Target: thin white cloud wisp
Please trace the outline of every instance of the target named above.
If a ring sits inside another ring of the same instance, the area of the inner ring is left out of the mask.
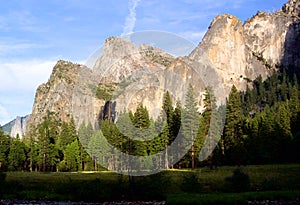
[[[53,67],[57,61],[51,61],[29,60],[25,60],[27,61],[13,62],[14,63],[1,62],[0,71],[0,76],[5,76],[0,83],[0,91],[8,91],[8,90],[12,91],[17,90],[30,91],[35,90],[38,85],[46,82],[49,77]]]
[[[138,5],[141,0],[129,0],[128,5],[129,9],[129,13],[125,21],[124,28],[123,26],[123,31],[122,35],[124,35],[132,33],[135,26],[136,20],[136,9]]]

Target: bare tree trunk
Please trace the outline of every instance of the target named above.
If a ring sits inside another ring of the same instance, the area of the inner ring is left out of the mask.
[[[94,157],[94,170],[97,171],[97,166],[96,157]]]
[[[46,170],[46,153],[44,153],[43,156],[43,172],[47,171]]]
[[[168,156],[167,145],[165,148],[165,168],[168,169],[169,167]]]
[[[33,164],[32,166],[33,162],[32,164],[32,159],[31,157],[30,162],[29,169],[31,173],[33,170],[33,166],[32,168]]]
[[[195,167],[195,162],[194,149],[194,142],[192,145],[192,169],[196,168]]]

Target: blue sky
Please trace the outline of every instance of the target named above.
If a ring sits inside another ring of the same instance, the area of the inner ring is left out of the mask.
[[[176,1],[172,0],[82,0],[2,0],[0,8],[0,122],[1,126],[18,116],[22,116],[31,113],[35,92],[38,85],[47,81],[57,60],[61,59],[81,63],[85,62],[94,51],[99,48],[107,37],[119,35],[137,31],[152,30],[171,32],[192,41],[195,45],[200,42],[210,23],[216,15],[224,13],[232,14],[244,21],[254,15],[258,11],[275,12],[288,0],[272,0],[268,1],[256,0],[180,0]]]

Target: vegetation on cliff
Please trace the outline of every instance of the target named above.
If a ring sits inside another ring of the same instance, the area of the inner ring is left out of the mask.
[[[100,126],[101,131],[94,132],[89,122],[83,124],[76,130],[74,119],[64,123],[54,112],[48,112],[42,123],[32,128],[24,139],[11,139],[1,131],[1,170],[69,171],[88,170],[98,170],[102,168],[97,162],[97,155],[94,151],[92,140],[96,142],[100,133],[109,143],[120,151],[138,156],[149,156],[164,150],[175,140],[180,130],[188,142],[192,140],[192,145],[182,159],[174,165],[169,164],[168,157],[175,153],[166,153],[154,161],[143,162],[145,170],[157,163],[161,166],[167,168],[183,168],[204,166],[255,164],[276,163],[299,162],[300,132],[299,128],[300,120],[299,82],[297,76],[284,71],[275,73],[263,82],[260,76],[250,84],[244,92],[240,92],[233,86],[227,102],[225,126],[221,134],[218,127],[208,130],[215,109],[221,111],[222,106],[217,108],[212,89],[208,87],[205,94],[204,109],[202,113],[198,113],[193,89],[191,85],[183,107],[179,101],[175,107],[169,93],[165,93],[162,109],[162,115],[156,121],[150,118],[147,108],[140,104],[135,113],[119,113],[118,120],[125,119],[122,124],[116,125],[112,119],[103,119]],[[222,135],[217,146],[207,160],[200,162],[198,158],[205,140],[210,135]],[[126,132],[118,129],[122,126],[126,128]],[[110,167],[122,166],[117,164],[110,164]],[[131,128],[131,122],[135,125]],[[99,142],[100,148],[103,143]]]

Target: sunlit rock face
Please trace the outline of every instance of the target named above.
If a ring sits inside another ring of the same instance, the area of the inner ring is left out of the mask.
[[[166,90],[170,91],[174,103],[180,101],[184,104],[186,90],[189,84],[194,86],[198,103],[201,110],[204,90],[207,85],[213,88],[219,104],[224,103],[233,84],[240,90],[245,89],[248,82],[261,75],[264,79],[282,66],[289,67],[289,66],[300,67],[300,58],[299,54],[300,48],[300,2],[296,0],[290,0],[282,9],[274,13],[259,12],[245,22],[232,15],[225,14],[215,17],[203,39],[199,44],[188,56],[174,57],[159,49],[146,45],[137,46],[130,42],[121,38],[111,37],[106,40],[101,54],[92,69],[84,66],[63,61],[59,61],[55,66],[48,82],[42,85],[37,89],[32,112],[27,127],[40,123],[48,110],[57,113],[57,117],[67,122],[73,116],[78,127],[83,122],[91,122],[96,129],[102,116],[107,114],[107,110],[114,110],[115,119],[120,112],[134,110],[141,103],[148,108],[151,117],[155,118],[161,114],[162,100]],[[114,108],[105,106],[106,100],[97,95],[97,89],[110,85],[113,89],[111,95]]]
[[[293,65],[300,68],[299,60],[300,38],[299,21],[300,1],[291,0],[279,11],[271,14],[263,12],[259,12],[254,16],[249,19],[243,24],[237,17],[230,15],[220,15],[215,18],[211,24],[208,31],[202,41],[194,51],[190,54],[190,58],[196,61],[206,62],[210,62],[213,67],[222,79],[227,91],[234,84],[240,89],[244,89],[246,84],[245,78],[254,79],[260,75],[265,79],[269,75],[281,66],[286,66]]]

